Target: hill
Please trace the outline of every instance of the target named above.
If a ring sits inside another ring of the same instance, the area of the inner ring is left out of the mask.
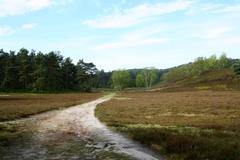
[[[233,69],[233,65],[237,63],[237,60],[233,59],[226,58],[226,56],[223,61],[222,58],[211,57],[209,58],[198,58],[195,62],[179,66],[172,68],[166,73],[161,77],[161,82],[153,87],[150,91],[155,91],[159,90],[164,91],[183,91],[204,90],[240,90],[240,84],[239,79]]]

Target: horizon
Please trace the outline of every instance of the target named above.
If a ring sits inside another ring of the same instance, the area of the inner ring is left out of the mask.
[[[187,62],[182,64],[179,64],[175,66],[171,66],[167,68],[158,68],[154,66],[150,66],[137,68],[138,67],[128,68],[119,68],[112,70],[107,70],[107,71],[103,69],[99,69],[96,65],[97,70],[99,71],[103,70],[105,72],[111,72],[121,70],[139,70],[139,69],[141,70],[149,68],[151,68],[159,70],[166,70],[177,67],[184,65],[186,65],[194,62],[199,58],[210,58],[212,56],[216,56],[216,58],[220,58],[220,56],[225,55],[228,59],[235,60],[233,59],[237,60],[240,58],[233,58],[228,56],[227,54],[223,53],[219,56],[218,56],[215,54],[211,55],[208,57],[197,57],[192,61]],[[41,53],[43,54],[47,54],[51,52],[53,52],[60,55],[61,56],[63,56],[63,59],[70,58],[72,60],[73,64],[77,65],[78,61],[82,60],[85,61],[84,59],[78,59],[78,60],[74,62],[72,58],[70,57],[66,57],[59,51],[51,51],[46,53],[40,52],[42,51],[37,51],[33,49],[30,50],[24,47],[19,50],[11,50],[7,51],[3,49],[4,52],[10,53],[11,51],[15,53],[16,55],[21,49],[25,49],[29,51],[29,53],[33,51],[35,52],[35,54]],[[88,61],[85,63],[93,63],[95,66],[94,62],[88,62]],[[1,47],[0,49],[1,51]]]
[[[214,54],[218,56],[225,52],[229,58],[239,58],[240,34],[239,28],[240,24],[237,20],[240,16],[240,0],[235,0],[227,1],[227,0],[207,2],[206,0],[197,0],[193,1],[185,0],[157,0],[149,1],[138,0],[131,1],[125,0],[117,1],[111,0],[107,2],[100,0],[91,0],[87,2],[82,1],[70,0],[0,0],[0,45],[5,51],[14,50],[18,50],[23,47],[30,50],[35,49],[42,52],[59,51],[65,57],[70,57],[75,64],[79,59],[83,59],[88,62],[93,62],[99,70],[111,71],[117,69],[155,67],[159,69],[165,69],[194,61],[198,57],[208,57]]]

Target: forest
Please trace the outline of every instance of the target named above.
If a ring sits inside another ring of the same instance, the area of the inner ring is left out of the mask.
[[[103,70],[98,70],[96,66],[92,63],[88,63],[81,59],[75,65],[70,57],[65,58],[58,52],[48,52],[50,53],[37,52],[34,50],[30,51],[22,47],[18,52],[13,51],[5,52],[2,48],[0,51],[0,91],[13,91],[48,92],[71,91],[92,91],[93,89],[104,88],[113,88],[119,90],[126,88],[150,88],[154,85],[163,82],[169,83],[179,81],[189,77],[195,77],[209,71],[220,70],[226,68],[234,69],[237,74],[239,74],[239,60],[228,58],[225,53],[218,57],[214,55],[208,58],[202,57],[197,58],[194,62],[167,69],[158,69],[151,67],[140,69],[129,69],[125,70],[123,69],[107,72]]]
[[[75,65],[70,57],[65,58],[58,52],[48,52],[50,53],[37,52],[34,50],[30,51],[22,47],[18,52],[13,51],[5,52],[2,48],[0,51],[0,91],[28,91],[39,92],[46,91],[50,92],[61,91],[90,91],[94,88],[119,88],[118,80],[115,79],[116,75],[123,73],[119,70],[112,74],[114,72],[106,72],[103,70],[98,70],[96,66],[92,63],[88,63],[81,59]],[[150,69],[131,69],[126,71],[128,77],[123,77],[124,79],[126,78],[125,82],[120,88],[142,86],[144,86],[143,81],[141,76],[139,79],[139,73],[143,74],[143,73],[147,74]],[[163,70],[151,69],[153,70],[151,84],[146,84],[148,86],[159,81]],[[136,84],[136,79],[139,81]]]
[[[32,51],[22,48],[16,53],[15,51],[5,52],[2,48],[0,51],[0,89],[3,91],[33,91],[37,92],[44,91],[90,91],[94,86],[95,88],[102,87],[107,87],[108,85],[109,73],[105,73],[104,71],[98,71],[96,67],[93,63],[87,63],[80,59],[75,65],[70,57],[65,58],[58,52],[51,52],[47,53],[37,52],[33,50]]]

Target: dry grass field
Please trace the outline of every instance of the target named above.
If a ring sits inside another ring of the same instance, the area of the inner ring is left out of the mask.
[[[193,92],[133,92],[119,93],[117,97],[110,101],[98,106],[96,113],[97,117],[108,125],[119,131],[125,133],[132,138],[140,142],[165,155],[170,159],[193,159],[236,160],[240,160],[240,92],[228,91],[195,91]]]
[[[31,115],[47,111],[54,109],[58,109],[60,108],[67,107],[83,103],[93,100],[103,95],[100,93],[69,93],[67,94],[17,94],[1,95],[0,93],[0,121],[10,120],[28,116]]]

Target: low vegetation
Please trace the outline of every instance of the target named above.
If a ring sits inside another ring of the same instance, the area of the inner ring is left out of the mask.
[[[228,68],[229,70],[232,67],[236,60],[233,60],[229,58],[227,58],[225,54],[224,54],[219,57],[217,57],[214,55],[208,58],[204,57],[200,57],[196,59],[193,63],[186,64],[170,69],[167,73],[163,75],[162,80],[169,83],[171,82],[175,82],[183,80],[190,77],[197,77],[207,72],[212,71],[216,71]]]
[[[192,92],[134,92],[122,93],[110,101],[98,106],[96,113],[97,117],[108,125],[121,132],[125,133],[130,137],[150,147],[158,152],[166,155],[170,159],[194,159],[203,160],[207,159],[216,160],[236,160],[240,159],[240,106],[240,93],[232,91],[196,91]]]
[[[176,91],[191,91],[208,90],[212,90],[219,91],[217,90],[224,91],[222,90],[229,91],[239,91],[240,89],[240,83],[239,79],[236,75],[232,69],[226,68],[224,69],[218,70],[205,72],[198,76],[194,77],[189,77],[179,81],[175,82],[163,82],[157,85],[150,89],[152,91],[167,91],[167,92],[171,91],[175,92]]]
[[[11,144],[14,140],[18,138],[21,139],[25,134],[21,129],[20,131],[21,125],[11,124],[0,124],[0,150],[2,151],[3,148]]]
[[[62,107],[67,107],[83,103],[93,100],[101,96],[103,94],[99,93],[69,93],[67,94],[17,94],[1,95],[0,93],[0,121],[4,121],[24,117],[35,114],[55,109],[64,108]]]

